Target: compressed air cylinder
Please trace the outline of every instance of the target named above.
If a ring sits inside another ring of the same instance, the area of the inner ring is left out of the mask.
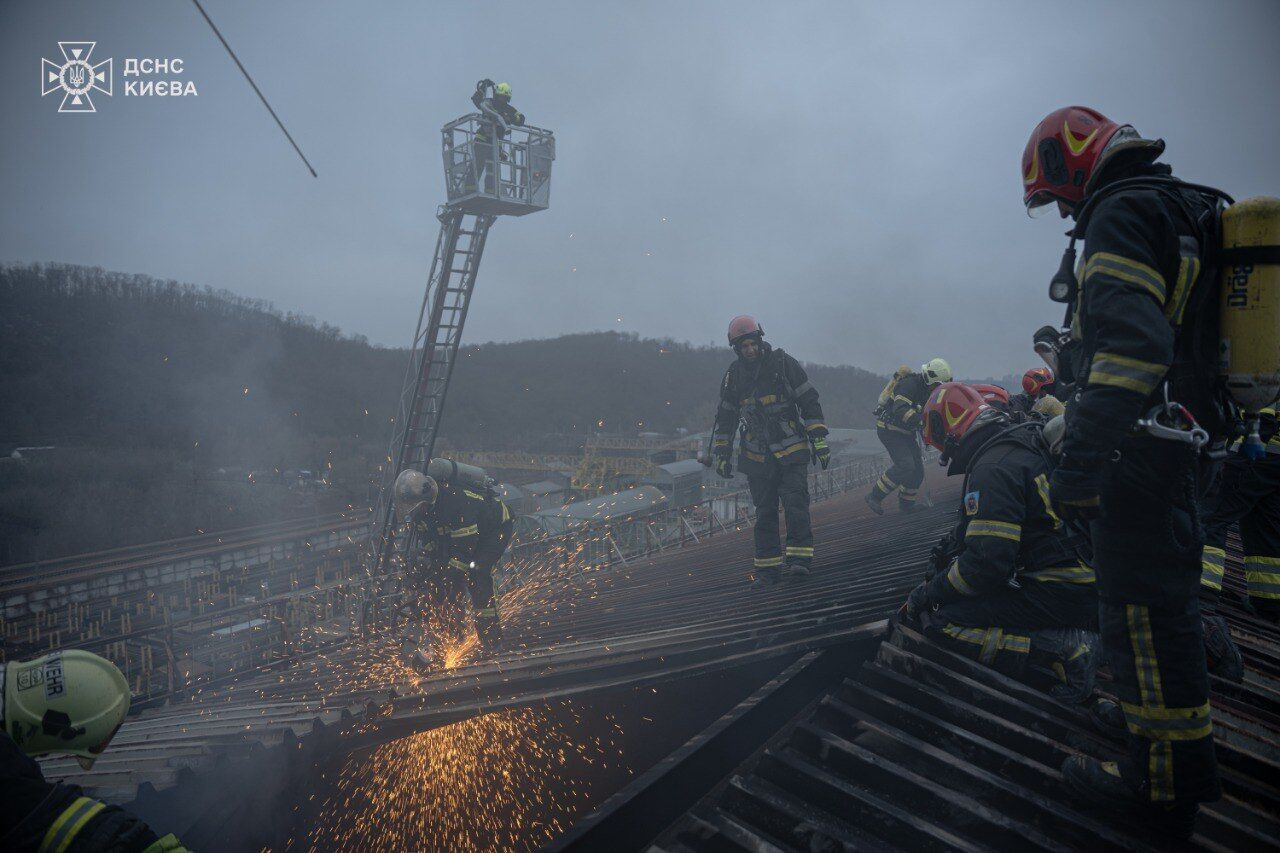
[[[1222,216],[1222,243],[1223,247],[1220,325],[1220,372],[1233,399],[1249,415],[1255,414],[1275,401],[1280,392],[1280,198],[1256,197],[1239,202],[1226,209]]]
[[[485,470],[476,466],[458,463],[444,458],[432,458],[428,465],[426,473],[438,482],[449,482],[461,485],[470,485],[474,487],[484,486],[488,478]]]

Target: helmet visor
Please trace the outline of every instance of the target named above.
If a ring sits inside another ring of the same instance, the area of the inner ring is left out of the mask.
[[[1032,218],[1042,218],[1055,209],[1054,203],[1059,201],[1058,197],[1046,191],[1041,190],[1032,194],[1025,202],[1028,215]]]

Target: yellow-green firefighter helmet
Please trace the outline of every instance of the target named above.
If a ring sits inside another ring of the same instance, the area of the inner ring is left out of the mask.
[[[512,94],[512,89],[509,83],[505,82],[497,83],[494,89],[495,95],[511,98]]]
[[[922,365],[920,369],[927,382],[932,385],[951,382],[953,378],[952,370],[948,362],[941,358],[935,358]]]
[[[72,754],[87,771],[107,746],[128,713],[131,697],[126,678],[112,662],[86,651],[73,649],[52,653],[31,661],[13,662],[0,666],[0,676],[3,680],[2,711],[4,729],[26,754],[36,756],[51,753]]]

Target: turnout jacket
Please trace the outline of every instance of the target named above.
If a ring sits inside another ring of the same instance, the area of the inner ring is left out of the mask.
[[[494,129],[497,137],[501,139],[510,125],[521,126],[525,124],[525,116],[509,103],[499,104],[492,99],[483,96],[483,92],[478,89],[472,96],[471,101],[489,121],[481,127],[476,136],[476,142],[487,142],[491,139],[490,126]]]
[[[502,525],[511,519],[509,508],[487,488],[471,488],[458,483],[440,482],[437,501],[429,514],[418,523],[418,531],[424,550],[440,565],[446,564],[452,568],[466,570],[476,557],[477,547],[482,543],[491,543],[499,538]]]
[[[898,432],[913,434],[922,427],[921,414],[930,392],[930,387],[922,374],[900,368],[882,390],[877,407],[873,412],[877,428]]]
[[[1048,483],[1052,463],[1037,422],[1015,427],[1001,437],[985,436],[990,442],[970,461],[958,522],[951,535],[960,546],[959,556],[927,583],[928,602],[941,604],[997,592],[1015,581],[1020,584],[1033,582],[1093,584],[1094,572],[1080,561],[1071,538],[1050,505]]]
[[[1217,307],[1213,274],[1204,272],[1206,222],[1213,220],[1214,202],[1198,192],[1180,187],[1168,193],[1142,187],[1122,190],[1098,202],[1084,227],[1084,254],[1079,293],[1073,315],[1071,336],[1081,342],[1081,372],[1064,442],[1064,466],[1091,469],[1109,458],[1147,410],[1161,399],[1161,385],[1168,379],[1172,399],[1187,406],[1210,434],[1220,434],[1226,422],[1216,391]],[[1167,165],[1139,166],[1124,177],[1170,176]]]
[[[773,459],[782,464],[804,465],[810,461],[809,441],[828,435],[818,394],[800,363],[790,355],[761,341],[761,354],[752,362],[740,357],[731,364],[722,381],[719,406],[713,432],[713,452],[719,459],[732,456],[735,430],[740,434],[738,468],[748,474],[761,470],[768,460]]]
[[[185,850],[173,835],[161,839],[141,820],[120,808],[85,796],[79,786],[46,781],[37,761],[24,753],[7,733],[0,731],[0,849],[7,851],[61,850],[76,853],[83,851],[111,851],[115,853],[129,853]]]

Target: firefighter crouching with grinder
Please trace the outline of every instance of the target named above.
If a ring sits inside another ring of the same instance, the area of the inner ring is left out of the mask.
[[[952,381],[951,366],[943,358],[934,358],[922,366],[917,373],[904,365],[895,372],[880,394],[877,406],[873,413],[876,423],[877,435],[890,457],[892,465],[879,479],[865,499],[868,506],[879,516],[884,513],[882,501],[895,491],[899,491],[899,511],[908,512],[915,510],[918,490],[924,478],[923,460],[919,440],[922,410],[929,393],[941,383]]]
[[[1047,499],[1054,440],[1061,436],[1063,421],[1059,416],[1046,425],[1039,417],[1019,422],[986,401],[978,390],[960,383],[944,383],[932,391],[924,410],[924,442],[940,451],[949,476],[964,475],[963,498],[956,526],[934,553],[932,576],[911,592],[902,612],[906,619],[919,625],[933,640],[1012,677],[1031,682],[1070,705],[1091,701],[1099,652],[1097,598],[1094,571],[1080,559],[1080,539],[1056,516]],[[1114,724],[1115,706],[1111,705],[1108,723]]]
[[[1063,776],[1076,797],[1172,836],[1190,837],[1199,803],[1218,799],[1221,793],[1210,721],[1209,688],[1197,596],[1203,540],[1197,517],[1203,445],[1226,432],[1226,408],[1216,376],[1219,339],[1216,278],[1205,267],[1215,248],[1221,192],[1175,180],[1168,166],[1155,163],[1165,146],[1082,106],[1053,111],[1036,127],[1023,153],[1024,202],[1030,212],[1055,209],[1075,220],[1069,248],[1051,285],[1050,298],[1068,305],[1072,335],[1081,345],[1081,374],[1068,413],[1061,460],[1049,481],[1054,511],[1066,522],[1088,522],[1099,589],[1102,640],[1128,728],[1127,755],[1118,764],[1075,755],[1063,763]],[[1084,262],[1078,283],[1074,272],[1076,239],[1084,239]]]
[[[738,316],[731,321],[727,340],[738,356],[724,374],[712,440],[712,456],[717,474],[726,479],[733,475],[732,455],[735,433],[740,437],[738,468],[746,475],[756,513],[755,530],[754,586],[765,587],[777,584],[784,575],[793,578],[809,576],[814,553],[807,468],[811,460],[826,470],[831,456],[819,396],[797,359],[763,341],[763,329],[751,316]],[[786,515],[785,560],[779,533],[778,502]]]
[[[74,755],[83,769],[89,770],[111,741],[128,712],[131,696],[125,677],[113,663],[84,650],[64,650],[31,661],[0,663],[0,810],[0,850],[24,853],[31,851],[146,853],[185,853],[186,848],[171,834],[160,837],[138,818],[119,807],[86,796],[78,785],[47,781],[34,757],[58,753]]]
[[[399,474],[395,483],[395,499],[399,517],[414,525],[418,552],[415,556],[414,567],[432,605],[439,606],[444,585],[440,576],[449,569],[465,577],[473,610],[475,628],[482,647],[488,653],[500,651],[502,646],[499,605],[492,572],[512,539],[513,523],[510,510],[487,483],[470,481],[461,476],[437,479],[414,469],[406,469]],[[432,470],[440,462],[455,469],[466,468],[443,460],[432,460]]]

